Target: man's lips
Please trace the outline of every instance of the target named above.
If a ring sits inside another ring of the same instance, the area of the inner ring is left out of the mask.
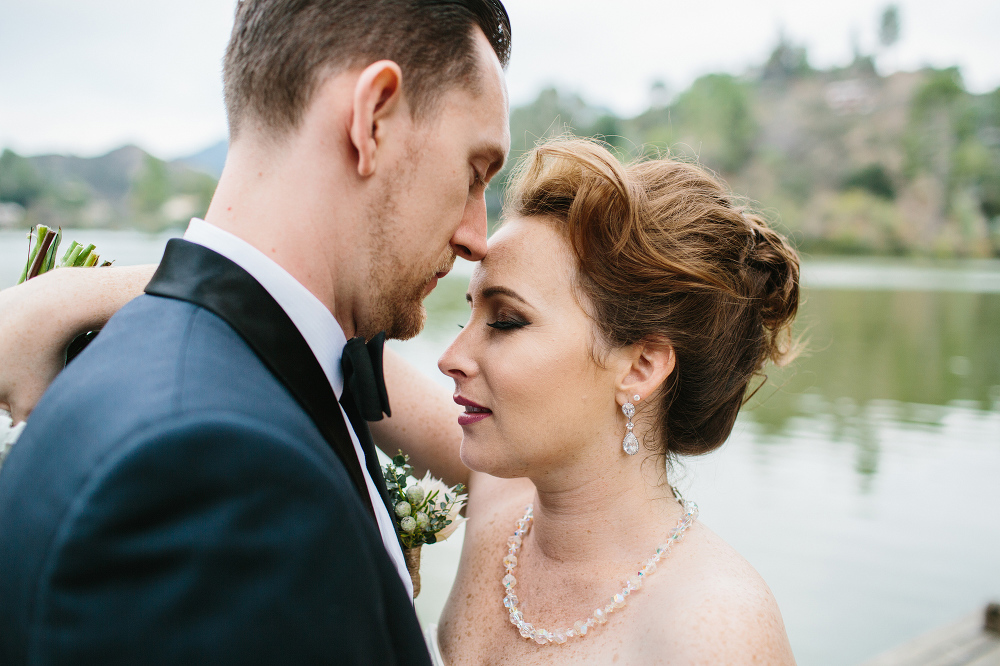
[[[425,289],[424,296],[426,296],[431,293],[436,286],[437,286],[438,280],[446,276],[450,271],[450,269],[446,269],[438,272],[434,275],[428,283]]]
[[[492,415],[491,410],[461,396],[456,394],[453,397],[454,402],[465,407],[465,412],[458,417],[458,423],[462,426],[468,425],[482,420]]]

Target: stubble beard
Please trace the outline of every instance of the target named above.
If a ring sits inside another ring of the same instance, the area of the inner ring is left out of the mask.
[[[404,191],[409,185],[415,172],[415,161],[407,160],[408,166],[400,167],[390,180],[393,188],[387,188],[385,197],[371,208],[369,216],[370,223],[368,252],[371,259],[368,278],[369,314],[366,322],[357,322],[357,334],[369,339],[384,329],[388,338],[404,340],[414,337],[422,330],[426,317],[426,311],[422,303],[427,286],[434,277],[430,267],[421,267],[407,261],[393,241],[393,235],[398,233],[399,213],[394,191]]]
[[[405,263],[398,255],[383,251],[377,255],[380,261],[373,263],[369,276],[370,314],[368,324],[363,331],[359,325],[358,334],[368,339],[384,329],[388,338],[404,340],[414,337],[422,330],[426,317],[426,311],[422,304],[423,294],[429,279],[420,280],[409,274]]]

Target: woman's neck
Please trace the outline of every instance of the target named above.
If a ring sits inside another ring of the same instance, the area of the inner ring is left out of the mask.
[[[665,459],[661,456],[637,457],[588,465],[583,462],[560,471],[558,484],[535,479],[537,493],[533,509],[534,517],[529,537],[541,554],[554,561],[585,563],[589,561],[634,557],[636,550],[652,550],[666,535],[683,511],[666,480]]]

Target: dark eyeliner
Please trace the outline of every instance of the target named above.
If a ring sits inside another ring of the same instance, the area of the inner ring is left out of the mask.
[[[501,331],[517,329],[521,328],[529,324],[530,322],[519,320],[509,320],[499,319],[496,321],[491,323],[487,323],[487,326]]]

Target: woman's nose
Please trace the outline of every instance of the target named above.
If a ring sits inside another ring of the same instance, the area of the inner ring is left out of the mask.
[[[445,351],[438,361],[438,368],[444,374],[457,381],[474,375],[474,365],[467,351],[464,329]]]

